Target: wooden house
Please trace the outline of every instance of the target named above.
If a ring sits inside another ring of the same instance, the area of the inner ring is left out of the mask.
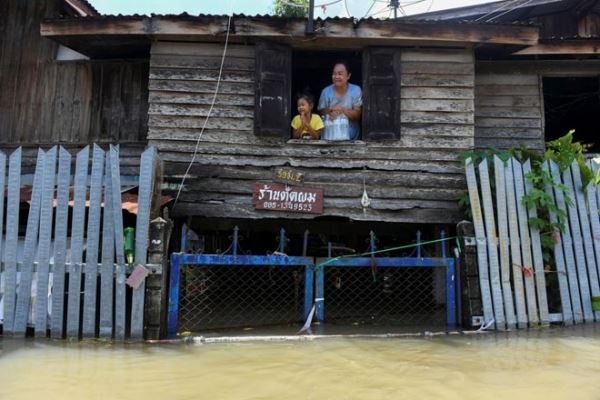
[[[131,149],[146,143],[156,146],[163,162],[164,188],[179,196],[171,214],[186,219],[196,228],[224,238],[235,223],[254,238],[251,246],[258,252],[273,246],[254,233],[271,234],[284,224],[291,234],[300,234],[306,230],[335,237],[357,250],[366,247],[362,241],[371,228],[388,236],[390,244],[408,227],[453,225],[462,218],[456,201],[465,189],[464,173],[458,159],[461,152],[486,146],[544,148],[545,107],[544,84],[562,86],[545,78],[587,76],[598,77],[595,1],[529,0],[463,9],[395,20],[336,18],[315,21],[311,28],[305,19],[239,15],[227,16],[196,15],[102,16],[91,9],[76,16],[57,12],[58,5],[86,2],[26,2],[43,22],[25,24],[27,35],[4,43],[1,53],[28,54],[18,44],[36,43],[40,51],[29,64],[2,66],[2,84],[10,86],[0,111],[0,133],[3,145],[67,143],[76,144],[97,140],[119,142]],[[295,110],[294,94],[309,88],[316,97],[330,81],[332,67],[341,58],[351,64],[352,82],[363,87],[362,131],[359,140],[340,142],[292,140],[289,124]],[[301,210],[266,210],[256,206],[257,185],[273,185],[280,173],[302,177],[302,187],[322,191],[322,212],[317,214]],[[55,59],[59,44],[89,58],[72,62]],[[17,1],[3,3],[12,22],[21,13],[34,12]],[[205,244],[214,251],[224,248],[222,243]],[[571,95],[557,90],[557,98]],[[42,38],[35,35],[39,25]]]
[[[500,147],[518,147],[522,144],[541,149],[545,142],[561,136],[575,128],[575,139],[592,145],[591,150],[597,153],[600,149],[595,130],[597,123],[595,116],[600,110],[599,92],[600,63],[598,59],[600,40],[600,2],[575,0],[523,0],[498,2],[410,16],[406,20],[438,22],[469,21],[530,24],[539,27],[539,39],[537,44],[515,51],[479,52],[475,65],[476,84],[475,109],[475,146],[481,148],[493,145]]]
[[[82,0],[34,0],[30,1],[8,0],[0,4],[0,129],[0,150],[9,152],[18,146],[23,146],[23,158],[30,161],[26,173],[32,173],[38,146],[49,147],[55,144],[60,144],[73,151],[91,143],[120,143],[123,156],[139,156],[146,143],[147,126],[148,60],[146,56],[138,54],[119,55],[103,58],[91,58],[73,51],[40,35],[40,24],[44,18],[84,18],[99,15],[90,3]],[[132,176],[137,173],[137,165],[124,165],[123,174]]]

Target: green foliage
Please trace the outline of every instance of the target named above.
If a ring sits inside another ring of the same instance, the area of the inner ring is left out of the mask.
[[[273,9],[273,13],[278,16],[294,18],[293,17],[308,17],[309,0],[274,0]]]
[[[591,184],[600,184],[600,173],[596,174],[587,166],[584,153],[589,146],[573,141],[573,130],[564,136],[546,144],[547,150],[543,156],[536,152],[523,148],[518,149],[500,150],[492,148],[481,151],[471,151],[462,153],[459,158],[463,163],[470,158],[475,166],[484,160],[492,161],[495,155],[505,162],[511,157],[515,157],[520,163],[530,159],[531,165],[531,171],[525,175],[527,182],[531,184],[532,188],[521,200],[528,209],[535,208],[538,215],[529,219],[529,225],[539,231],[540,235],[544,259],[547,265],[552,261],[554,247],[557,242],[557,233],[564,230],[567,219],[566,211],[557,207],[548,191],[560,192],[564,194],[565,202],[570,206],[574,203],[565,185],[554,181],[550,173],[543,168],[545,162],[550,159],[557,164],[561,172],[565,171],[575,160],[579,167],[584,188]],[[458,200],[459,206],[471,217],[468,193],[464,193]],[[490,182],[494,187],[494,174],[490,174]],[[556,215],[555,223],[551,221],[550,215]]]
[[[546,146],[545,159],[552,160],[558,165],[561,172],[565,171],[572,163],[575,160],[580,168],[582,182],[585,189],[592,182],[598,183],[598,178],[586,163],[585,152],[590,146],[579,142],[573,142],[573,129],[564,136],[553,141],[546,142]]]
[[[462,164],[465,164],[466,160],[470,158],[474,165],[478,165],[481,161],[486,160],[492,160],[495,155],[499,157],[502,161],[506,162],[511,157],[515,155],[514,150],[500,150],[494,147],[489,148],[484,150],[478,150],[466,151],[459,154],[459,159]]]

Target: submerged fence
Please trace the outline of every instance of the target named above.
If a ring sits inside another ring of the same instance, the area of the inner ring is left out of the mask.
[[[36,336],[45,337],[49,332],[53,338],[106,337],[140,339],[143,335],[145,277],[148,272],[160,272],[159,268],[147,265],[147,254],[150,213],[157,156],[154,148],[148,148],[141,156],[138,192],[138,209],[136,221],[134,259],[126,259],[125,251],[118,147],[112,146],[106,152],[95,144],[91,150],[91,172],[90,167],[90,150],[87,146],[77,153],[74,173],[72,176],[72,156],[66,149],[54,147],[46,151],[39,149],[29,204],[29,210],[21,260],[18,256],[20,206],[22,201],[21,178],[21,148],[15,150],[8,159],[8,179],[6,179],[6,156],[0,152],[0,244],[4,243],[1,234],[6,231],[4,246],[0,246],[0,258],[2,265],[0,310],[4,335],[25,336],[27,328],[33,329]],[[6,208],[6,220],[2,220]],[[7,202],[4,206],[5,190]]]
[[[600,188],[589,184],[584,190],[579,166],[575,161],[562,173],[554,162],[548,160],[543,167],[551,176],[556,185],[544,188],[551,202],[566,212],[567,220],[562,231],[556,230],[553,235],[555,241],[552,264],[544,262],[540,232],[530,218],[538,218],[538,210],[526,207],[522,201],[524,195],[532,192],[533,186],[527,176],[531,169],[530,160],[522,163],[513,158],[505,162],[496,156],[493,161],[493,176],[489,172],[487,160],[477,164],[478,175],[473,163],[467,159],[466,172],[475,231],[480,285],[484,319],[484,324],[493,324],[498,329],[522,328],[559,321],[569,324],[596,321],[600,320],[600,313],[592,309],[592,297],[600,296],[600,218],[598,211]],[[552,223],[558,223],[558,216],[550,211],[548,217]],[[591,160],[589,165],[594,171],[598,171],[598,165]],[[558,310],[552,310],[551,306],[556,303]]]

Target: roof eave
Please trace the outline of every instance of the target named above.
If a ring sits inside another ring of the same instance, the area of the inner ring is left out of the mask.
[[[301,47],[307,43],[314,47],[326,42],[331,47],[348,45],[350,39],[359,47],[370,45],[421,45],[436,46],[503,45],[526,46],[537,44],[539,37],[539,27],[527,25],[507,25],[441,22],[434,23],[369,20],[333,19],[315,21],[315,34],[310,36],[305,35],[305,19],[234,16],[230,24],[230,41],[236,42],[262,38],[290,44]],[[148,54],[151,40],[221,41],[227,32],[228,16],[215,17],[207,16],[180,18],[173,16],[131,16],[125,17],[77,18],[44,20],[41,25],[41,35],[56,41],[91,58],[121,57],[132,52],[138,56]]]

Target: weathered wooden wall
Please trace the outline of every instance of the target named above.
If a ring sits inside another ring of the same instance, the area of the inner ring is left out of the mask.
[[[2,39],[0,50],[0,146],[50,144],[58,143],[83,145],[93,142],[104,142],[139,143],[144,141],[147,129],[147,86],[148,60],[102,60],[56,61],[57,44],[40,36],[40,21],[46,17],[57,17],[62,11],[61,1],[22,1],[12,0],[0,2],[0,31]]]
[[[358,220],[434,223],[455,222],[458,218],[456,199],[465,187],[464,175],[457,160],[459,151],[472,148],[474,139],[473,115],[474,83],[472,50],[407,50],[401,56],[401,139],[392,141],[369,141],[339,144],[333,143],[295,143],[281,139],[256,136],[253,132],[255,68],[254,46],[230,45],[215,106],[198,143],[198,154],[175,210],[175,215],[194,215],[214,217],[277,218],[314,218],[306,215],[255,211],[252,205],[251,184],[256,181],[272,182],[275,167],[290,166],[304,173],[306,186],[324,188],[325,215],[345,216]],[[216,84],[223,46],[214,44],[157,42],[153,45],[150,64],[149,123],[148,140],[158,148],[164,162],[165,180],[176,188],[190,161],[209,109]],[[370,208],[363,209],[360,202],[364,184],[372,201]]]
[[[522,73],[517,70],[507,72],[501,67],[494,67],[493,62],[484,66],[478,64],[475,77],[475,148],[481,148],[494,147],[502,149],[514,147],[518,148],[522,145],[529,148],[543,150],[544,146],[543,121],[543,96],[541,92],[541,77],[534,71]]]

